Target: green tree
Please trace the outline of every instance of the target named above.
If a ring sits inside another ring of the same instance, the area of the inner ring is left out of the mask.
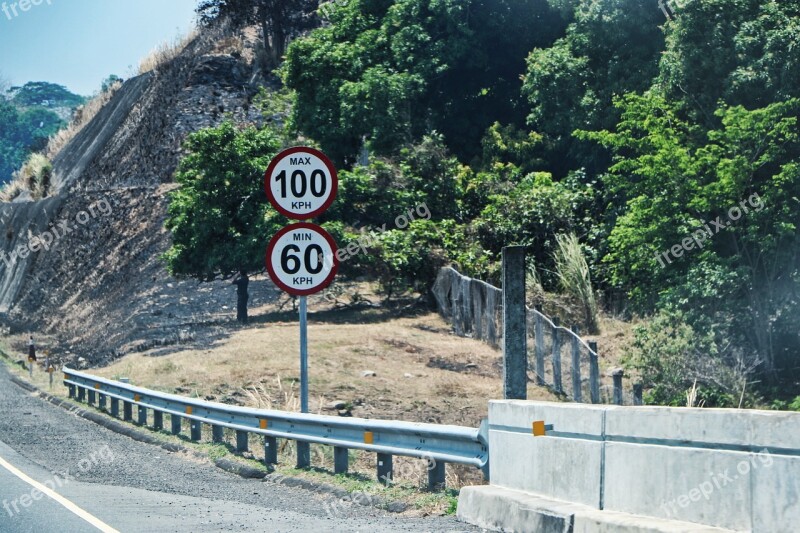
[[[354,0],[334,4],[326,10],[327,24],[291,44],[282,72],[285,83],[298,94],[292,118],[296,128],[318,141],[339,162],[349,167],[365,140],[380,154],[394,154],[401,146],[410,144],[435,131],[444,135],[448,148],[462,160],[470,160],[478,150],[485,130],[496,121],[506,124],[523,124],[525,113],[519,104],[520,76],[525,69],[524,56],[535,46],[543,46],[553,41],[565,27],[561,18],[542,1],[516,0]]]
[[[278,214],[268,209],[263,188],[263,173],[280,147],[279,137],[269,129],[259,130],[251,127],[240,130],[227,121],[218,127],[202,130],[189,136],[185,146],[189,153],[180,163],[175,178],[180,187],[170,194],[170,204],[165,225],[172,233],[173,245],[164,255],[169,273],[179,277],[190,277],[206,282],[220,278],[229,279],[237,275],[246,281],[248,274],[264,270],[264,253],[268,237],[279,228]],[[246,307],[246,285],[239,284],[240,309],[239,318],[242,319],[241,306],[243,299]]]

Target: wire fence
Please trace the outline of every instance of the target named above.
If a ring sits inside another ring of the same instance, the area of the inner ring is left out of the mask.
[[[549,318],[537,308],[527,308],[527,335],[528,369],[536,383],[577,402],[628,405],[641,405],[642,387],[636,383],[631,391],[625,391],[622,385],[623,373],[622,369],[615,369],[604,375],[600,373],[597,345],[582,338],[577,326],[568,328],[561,325],[558,318]],[[503,337],[502,316],[503,299],[502,290],[487,283],[464,276],[451,267],[445,267],[440,270],[432,289],[441,315],[451,322],[456,335],[482,340],[495,347],[501,346]]]

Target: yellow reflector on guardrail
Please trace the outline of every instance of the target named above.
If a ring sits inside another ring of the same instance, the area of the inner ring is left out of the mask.
[[[546,435],[545,421],[534,421],[532,424],[532,432],[534,436],[542,436]]]
[[[373,444],[374,441],[374,437],[373,432],[369,431],[365,431],[364,434],[364,443],[369,444]]]

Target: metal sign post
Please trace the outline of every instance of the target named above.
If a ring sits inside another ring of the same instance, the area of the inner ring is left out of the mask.
[[[300,400],[302,413],[308,413],[308,357],[307,334],[307,296],[299,296],[300,328]]]
[[[266,265],[271,278],[278,287],[288,293],[299,297],[300,347],[300,407],[302,413],[308,413],[308,347],[307,324],[307,296],[321,291],[334,280],[339,264],[336,254],[337,248],[333,237],[321,227],[307,222],[301,222],[284,227],[271,240],[267,250]],[[272,160],[265,174],[265,190],[268,200],[278,212],[291,219],[306,221],[325,212],[335,199],[338,189],[338,177],[334,165],[321,151],[306,147],[296,147],[283,151]],[[310,446],[308,442],[297,441],[297,467],[302,468],[310,466]]]

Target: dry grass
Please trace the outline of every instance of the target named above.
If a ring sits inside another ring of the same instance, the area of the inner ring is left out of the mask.
[[[177,37],[171,41],[166,41],[157,46],[146,56],[141,60],[138,66],[137,76],[152,71],[156,71],[177,57],[199,34],[198,29],[194,29],[185,35]]]

